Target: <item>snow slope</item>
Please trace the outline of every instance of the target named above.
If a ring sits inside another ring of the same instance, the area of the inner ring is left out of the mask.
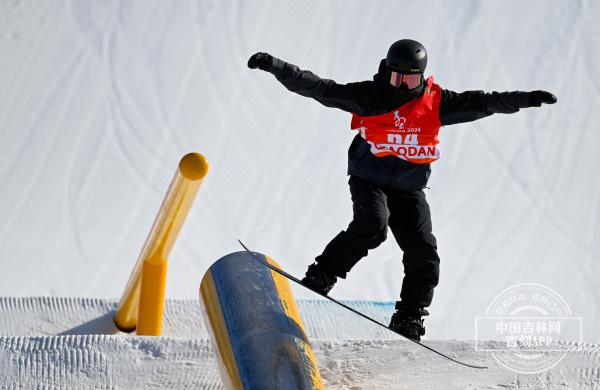
[[[111,317],[117,301],[74,298],[0,298],[0,388],[37,388],[70,389],[74,388],[133,389],[168,388],[221,389],[220,379],[207,331],[201,318],[199,302],[186,300],[166,301],[164,337],[148,337],[126,336],[115,329]],[[547,371],[534,375],[523,375],[504,369],[489,355],[474,350],[472,341],[430,341],[426,343],[461,360],[488,365],[488,370],[476,370],[457,365],[367,322],[356,318],[330,302],[316,301],[299,301],[299,310],[307,327],[324,382],[327,389],[446,389],[600,389],[600,345],[581,344],[579,351],[567,355],[558,365]],[[352,306],[379,318],[385,315],[385,307],[367,302],[352,302]]]
[[[391,42],[408,36],[424,43],[430,54],[429,71],[443,87],[454,90],[550,90],[560,98],[558,104],[442,129],[442,159],[435,164],[428,194],[442,261],[441,275],[427,330],[433,339],[473,339],[473,318],[482,315],[497,293],[515,283],[543,283],[560,293],[576,315],[583,317],[583,341],[599,343],[600,303],[597,276],[600,271],[600,184],[598,176],[600,61],[599,2],[580,0],[386,2],[382,1],[182,1],[131,0],[83,1],[13,0],[0,3],[0,296],[41,296],[119,297],[180,157],[191,150],[204,153],[213,166],[171,257],[167,293],[170,298],[196,299],[200,279],[211,263],[238,248],[235,238],[243,238],[252,249],[268,254],[298,276],[327,242],[350,221],[351,209],[345,174],[345,153],[353,134],[349,129],[349,115],[288,92],[272,76],[246,68],[247,58],[256,51],[265,51],[341,83],[371,78]],[[401,253],[392,239],[371,253],[333,292],[340,299],[394,301],[399,291],[402,274]]]
[[[206,339],[123,337],[109,335],[77,336],[0,337],[0,385],[4,388],[41,388],[64,389],[80,388],[125,389],[222,389],[210,342]],[[398,340],[338,340],[328,341],[318,340],[312,343],[326,389],[376,390],[433,389],[483,389],[492,390],[521,389],[597,389],[599,385],[598,371],[585,356],[569,357],[560,369],[536,375],[518,375],[497,367],[482,371],[458,367],[452,363],[442,362],[420,349],[414,349],[409,342]],[[463,359],[479,358],[467,341],[433,343],[435,347],[446,347]],[[596,347],[585,353],[598,355],[600,350]]]

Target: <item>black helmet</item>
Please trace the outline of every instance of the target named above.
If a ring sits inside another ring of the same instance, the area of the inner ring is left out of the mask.
[[[392,44],[388,51],[386,59],[386,66],[390,69],[398,72],[409,73],[423,73],[427,64],[427,53],[425,47],[420,43],[416,41],[408,39],[402,39]]]

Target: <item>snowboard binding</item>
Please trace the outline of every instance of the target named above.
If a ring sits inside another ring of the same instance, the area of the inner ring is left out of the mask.
[[[323,266],[318,263],[314,263],[309,266],[305,277],[301,281],[303,285],[316,292],[326,296],[333,287],[337,281],[337,276],[332,273],[327,269]]]
[[[426,316],[430,314],[426,309],[419,307],[414,308],[405,306],[399,300],[395,305],[396,311],[392,316],[389,326],[389,328],[401,334],[406,337],[418,342],[425,333],[425,328],[423,324],[424,320],[421,316]]]

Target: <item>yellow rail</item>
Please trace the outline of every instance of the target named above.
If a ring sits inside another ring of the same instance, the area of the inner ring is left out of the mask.
[[[130,332],[137,328],[137,334],[159,336],[162,330],[162,322],[167,260],[199,188],[208,171],[208,164],[204,156],[198,153],[191,153],[184,156],[181,161],[150,232],[133,270],[117,308],[114,318],[115,323],[120,330]]]

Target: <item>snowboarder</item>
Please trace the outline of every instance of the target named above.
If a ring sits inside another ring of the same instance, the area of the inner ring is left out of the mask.
[[[432,77],[424,78],[427,61],[427,53],[423,45],[414,40],[402,39],[392,44],[372,80],[343,84],[327,79],[323,79],[308,71],[262,52],[251,55],[247,66],[272,73],[288,90],[316,100],[322,104],[352,113],[351,129],[358,131],[348,150],[348,169],[350,193],[353,204],[353,218],[347,229],[336,235],[308,268],[302,283],[312,289],[327,295],[339,278],[344,278],[357,262],[386,239],[388,226],[403,252],[404,277],[395,313],[391,317],[390,328],[416,341],[425,333],[422,316],[430,315],[426,309],[431,304],[434,290],[439,280],[439,259],[436,240],[432,232],[430,210],[423,190],[428,182],[431,170],[430,165],[439,158],[438,135],[441,126],[473,121],[498,113],[514,113],[524,108],[557,103],[554,94],[540,90],[529,92],[518,91],[502,92],[467,91],[459,93],[441,88]]]

